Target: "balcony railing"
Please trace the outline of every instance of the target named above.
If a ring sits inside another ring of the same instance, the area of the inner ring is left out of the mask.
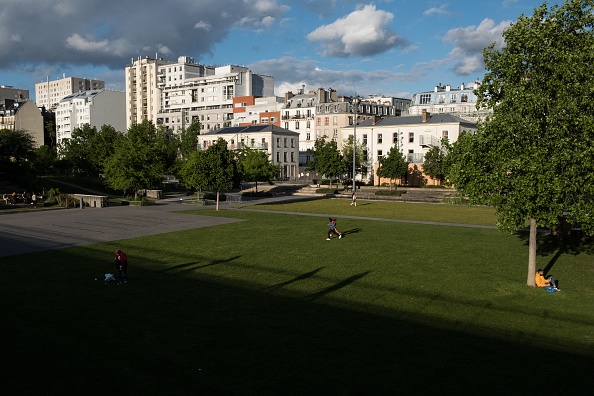
[[[440,146],[440,139],[432,135],[420,135],[419,138],[419,145],[425,147],[431,147]]]

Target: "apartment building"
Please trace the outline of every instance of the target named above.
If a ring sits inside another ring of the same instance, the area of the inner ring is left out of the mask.
[[[2,102],[6,99],[17,101],[24,101],[29,99],[29,90],[24,89],[20,89],[9,86],[2,85],[0,88],[0,102]]]
[[[0,129],[17,130],[23,130],[29,132],[32,136],[34,140],[34,147],[39,147],[44,144],[44,126],[42,113],[32,100],[18,101],[11,99],[5,99],[0,102]]]
[[[356,127],[356,139],[364,148],[365,163],[360,174],[356,178],[365,182],[373,181],[376,186],[388,180],[381,180],[375,176],[380,159],[394,146],[405,156],[410,168],[409,177],[406,181],[408,185],[415,186],[434,182],[422,174],[422,165],[424,161],[424,155],[431,147],[440,146],[442,138],[447,138],[451,144],[455,142],[461,133],[465,131],[473,132],[477,130],[477,124],[449,114],[432,114],[424,111],[421,115],[367,119],[359,123]],[[352,125],[343,129],[346,135],[352,135],[355,131]]]
[[[199,120],[203,131],[212,131],[232,126],[234,117],[234,98],[240,96],[271,97],[274,93],[274,77],[256,74],[246,67],[231,65],[217,67],[211,66],[199,65],[191,57],[179,57],[178,63],[166,65],[159,67],[158,75],[159,79],[157,85],[161,94],[161,104],[156,120],[156,125],[162,125],[176,133],[184,129],[195,120]]]
[[[123,132],[127,130],[125,107],[126,95],[124,92],[105,90],[98,90],[86,91],[70,95],[62,99],[55,111],[56,117],[56,133],[57,143],[59,144],[72,137],[72,133],[76,128],[80,128],[86,124],[99,130],[104,125],[110,125],[118,131]]]
[[[63,78],[55,80],[35,84],[36,103],[38,107],[44,107],[49,110],[53,111],[64,97],[80,92],[103,89],[105,88],[105,82],[101,80],[90,79],[74,77],[67,77],[63,76]]]
[[[281,111],[284,106],[284,98],[277,96],[264,97],[248,96],[238,96],[233,99],[233,126],[265,125],[269,124],[281,127]]]
[[[417,93],[413,95],[412,102],[408,110],[408,115],[420,115],[425,111],[434,114],[443,114],[448,113],[471,122],[478,122],[486,117],[491,111],[483,109],[477,109],[477,97],[474,91],[480,86],[480,81],[476,81],[470,85],[461,84],[457,89],[449,85],[442,86],[441,84],[434,87],[433,91]]]
[[[134,124],[141,123],[145,120],[149,120],[155,123],[161,106],[161,91],[158,85],[158,73],[161,66],[173,64],[173,62],[163,60],[162,58],[139,57],[138,59],[132,59],[132,63],[125,68],[125,81],[126,99],[125,103],[126,125],[126,130]]]
[[[218,130],[207,132],[198,136],[198,144],[201,149],[207,149],[220,138],[226,139],[228,150],[241,150],[247,147],[252,149],[265,151],[268,154],[270,162],[281,167],[277,178],[281,179],[296,180],[299,174],[299,134],[295,132],[270,124],[267,125],[258,125],[231,127],[223,128]]]

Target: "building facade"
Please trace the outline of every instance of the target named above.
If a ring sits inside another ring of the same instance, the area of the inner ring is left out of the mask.
[[[119,132],[125,132],[127,129],[125,107],[126,95],[124,92],[104,90],[91,90],[69,95],[61,100],[55,112],[56,116],[56,136],[58,145],[66,140],[70,139],[75,128],[80,128],[86,124],[99,130],[104,125],[110,125]]]
[[[241,127],[230,127],[205,133],[198,136],[198,144],[201,149],[207,149],[220,138],[226,139],[228,150],[241,150],[247,147],[252,149],[265,151],[268,155],[271,162],[280,167],[277,179],[297,180],[299,172],[299,134],[295,132],[276,126],[270,125],[257,125]]]
[[[284,105],[284,98],[276,96],[264,97],[248,96],[238,96],[233,99],[233,126],[265,125],[272,124],[281,127],[281,112]]]
[[[34,140],[34,147],[39,147],[44,145],[44,126],[42,114],[40,110],[32,100],[18,101],[6,99],[0,102],[0,129],[17,130],[23,130],[30,133]]]
[[[490,111],[477,108],[477,96],[474,91],[480,86],[480,81],[476,81],[468,86],[464,84],[457,88],[454,88],[449,85],[441,86],[442,85],[435,86],[434,90],[414,94],[411,105],[408,111],[408,115],[421,115],[423,111],[433,114],[443,114],[448,113],[471,122],[478,122],[486,117]]]
[[[20,89],[9,86],[2,85],[0,88],[0,102],[2,102],[6,99],[17,101],[24,101],[29,99],[29,90],[24,89]]]
[[[214,131],[234,125],[234,98],[251,96],[258,97],[270,97],[274,95],[274,77],[255,74],[248,68],[240,66],[230,65],[216,67],[196,64],[192,58],[186,57],[181,57],[176,64],[165,65],[159,68],[159,80],[158,84],[161,94],[161,105],[155,124],[164,126],[175,133],[179,132],[195,121],[200,121],[203,131]]]
[[[91,90],[105,89],[105,81],[74,77],[63,77],[62,79],[54,80],[36,84],[35,85],[36,102],[38,107],[44,107],[49,110],[54,110],[58,105],[62,98],[72,94]]]
[[[417,116],[388,117],[381,119],[370,119],[360,122],[356,127],[356,132],[352,125],[344,129],[345,134],[350,135],[356,134],[356,142],[362,145],[364,151],[365,163],[356,179],[366,182],[372,181],[375,186],[388,181],[379,179],[376,174],[380,159],[389,152],[392,147],[396,146],[409,164],[409,175],[403,182],[412,186],[417,186],[428,183],[435,183],[422,174],[422,165],[424,161],[424,155],[431,147],[440,146],[443,138],[447,138],[451,144],[456,141],[461,133],[466,131],[474,133],[477,129],[477,124],[449,114],[432,114],[425,112]]]

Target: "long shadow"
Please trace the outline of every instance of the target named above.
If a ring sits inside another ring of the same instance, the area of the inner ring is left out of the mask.
[[[215,260],[214,260],[209,263],[202,265],[191,267],[179,272],[189,272],[204,268],[221,264],[230,262],[238,259],[242,256],[235,256],[227,259]]]
[[[328,294],[338,290],[364,277],[372,271],[367,271],[360,274],[354,275],[334,285],[315,293],[306,296],[305,299],[308,300],[315,300]]]
[[[200,262],[189,262],[191,263],[187,263],[181,264],[171,267],[166,268],[161,271],[163,272],[168,272],[173,271],[184,268],[192,266],[194,266]]]
[[[266,292],[270,292],[279,289],[292,283],[310,278],[316,275],[319,271],[323,269],[325,267],[321,267],[312,271],[298,276],[292,279],[263,289],[262,290]]]
[[[362,229],[360,228],[352,228],[354,229],[347,230],[342,232],[343,235],[346,235],[358,233],[362,231]]]

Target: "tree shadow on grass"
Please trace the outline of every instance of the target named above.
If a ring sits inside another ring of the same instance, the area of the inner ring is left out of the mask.
[[[267,292],[271,292],[281,288],[295,282],[307,279],[314,276],[325,267],[321,267],[319,268],[314,270],[296,277],[287,281],[279,283],[275,285],[262,289],[263,291]]]
[[[369,274],[372,271],[367,271],[360,274],[354,275],[334,285],[324,289],[320,291],[309,295],[304,298],[307,300],[315,300],[328,294],[338,290],[353,283]]]
[[[235,256],[227,259],[215,260],[208,263],[201,265],[196,265],[201,262],[192,262],[181,264],[161,270],[164,272],[168,272],[180,269],[183,270],[178,272],[185,272],[192,271],[203,268],[233,261],[238,259],[242,256]]]

